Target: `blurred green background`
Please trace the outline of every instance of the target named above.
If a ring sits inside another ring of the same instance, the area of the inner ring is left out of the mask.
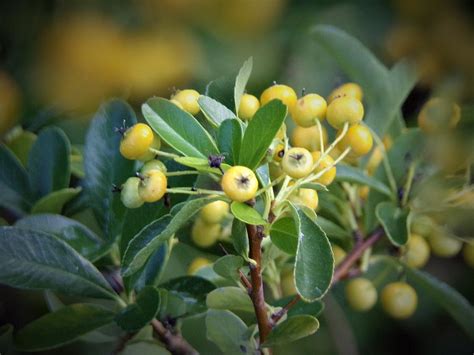
[[[413,122],[420,107],[431,95],[444,94],[462,103],[471,103],[474,96],[474,1],[412,0],[383,1],[373,0],[344,1],[276,0],[180,0],[34,1],[0,1],[0,135],[4,134],[17,123],[34,132],[51,123],[64,129],[73,143],[81,145],[90,119],[102,101],[112,96],[125,98],[137,109],[150,96],[170,96],[174,90],[190,87],[203,91],[210,80],[235,72],[249,55],[254,57],[254,70],[249,85],[249,92],[257,95],[274,81],[292,85],[298,93],[304,88],[325,95],[346,79],[328,54],[313,41],[309,35],[312,25],[323,23],[337,26],[358,38],[389,66],[405,56],[416,63],[420,72],[420,82],[410,95],[403,108],[408,123]],[[420,309],[412,319],[401,322],[392,320],[376,309],[366,314],[356,314],[345,306],[340,284],[328,298],[321,328],[315,335],[276,351],[277,354],[472,354],[474,344],[447,315],[433,305],[427,297],[420,295]],[[7,322],[20,326],[47,311],[41,294],[0,288],[0,325]],[[474,271],[466,267],[460,258],[445,260],[433,258],[426,269],[456,288],[474,304]],[[167,270],[168,278],[182,275],[197,251],[181,244]],[[53,353],[101,354],[110,352],[110,346],[76,343]],[[197,340],[205,336],[204,331],[190,321],[185,326],[185,333]]]

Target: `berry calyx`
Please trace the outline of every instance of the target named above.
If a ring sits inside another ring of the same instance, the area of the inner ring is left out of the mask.
[[[288,150],[281,161],[281,165],[285,173],[289,176],[296,179],[305,177],[311,173],[313,166],[313,159],[311,153],[307,149],[295,147]]]
[[[222,177],[221,186],[226,195],[234,201],[240,202],[244,202],[254,198],[258,188],[258,182],[256,177],[253,171],[246,167],[242,166],[234,166],[226,171]]]

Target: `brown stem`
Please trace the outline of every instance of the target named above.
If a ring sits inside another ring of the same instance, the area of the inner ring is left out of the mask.
[[[174,355],[198,355],[199,353],[182,337],[180,335],[174,334],[159,321],[155,319],[151,321],[152,327],[160,340],[165,346],[170,353]]]
[[[259,331],[260,343],[263,343],[266,339],[271,330],[271,326],[266,311],[266,307],[264,298],[263,283],[261,271],[261,251],[262,233],[258,232],[256,226],[247,224],[246,226],[249,240],[249,257],[254,260],[256,265],[250,264],[250,272],[252,288],[250,294],[257,320]]]
[[[136,333],[134,332],[132,333],[126,333],[124,336],[120,337],[119,341],[117,345],[113,350],[111,354],[114,355],[120,354],[125,348],[128,341],[132,339]]]
[[[239,269],[238,271],[241,283],[246,289],[249,294],[251,293],[252,287],[251,283],[241,270]],[[228,255],[228,253],[222,243],[219,243],[219,245],[223,251],[225,255]]]
[[[378,228],[366,239],[356,245],[352,251],[350,252],[336,269],[333,276],[332,285],[333,285],[342,279],[349,276],[356,276],[360,274],[360,270],[356,270],[352,268],[366,250],[376,243],[384,234],[383,230],[382,228]],[[275,324],[294,306],[302,299],[298,294],[293,299],[279,311],[274,313],[271,317],[273,324]]]

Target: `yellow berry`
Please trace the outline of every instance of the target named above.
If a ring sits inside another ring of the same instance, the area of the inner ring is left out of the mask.
[[[366,200],[368,196],[370,190],[369,187],[364,185],[365,186],[360,186],[358,190],[359,192],[359,196],[362,200]]]
[[[201,219],[207,223],[211,224],[214,223],[220,223],[225,216],[229,213],[229,205],[227,202],[219,200],[208,204],[201,209],[200,214]]]
[[[317,126],[307,127],[308,128],[298,126],[293,129],[291,140],[293,146],[297,147],[301,147],[306,149],[310,151],[320,150],[321,148],[320,141],[321,143],[320,137],[319,130]],[[323,143],[324,147],[327,143],[328,139],[327,130],[322,126],[322,133]]]
[[[197,273],[200,269],[206,266],[211,264],[211,262],[209,259],[202,257],[198,257],[194,259],[189,266],[187,272],[188,275],[193,275]]]
[[[175,99],[171,99],[170,102],[174,104],[179,108],[183,110],[184,110],[184,108],[182,104],[177,100]]]
[[[456,127],[460,119],[461,114],[459,106],[451,101],[440,98],[432,98],[423,107],[418,116],[418,126],[426,133],[444,132],[447,129],[451,129]]]
[[[337,245],[332,245],[332,249],[335,263],[335,266],[337,266],[345,259],[346,255],[346,251]]]
[[[294,90],[290,87],[286,85],[277,84],[270,87],[265,90],[261,95],[260,100],[261,106],[263,106],[272,100],[277,99],[287,106],[289,110],[292,110],[297,100],[297,96]]]
[[[273,154],[273,160],[277,162],[281,162],[282,159],[285,153],[284,146],[283,144],[278,144],[275,148]]]
[[[402,258],[403,261],[409,266],[415,268],[421,268],[425,266],[429,259],[430,253],[430,249],[429,245],[426,240],[422,236],[412,233],[411,232],[408,242],[406,246],[406,250]]]
[[[191,232],[191,238],[194,243],[198,246],[202,248],[207,248],[215,244],[220,236],[221,230],[221,225],[217,223],[209,224],[204,221],[200,218],[197,218],[193,225]]]
[[[241,99],[239,106],[238,115],[241,119],[247,121],[252,119],[254,115],[260,107],[260,103],[258,99],[254,96],[249,94],[244,94]]]
[[[318,207],[319,199],[318,195],[316,190],[304,188],[299,188],[288,197],[288,200],[296,204],[302,205],[314,210]]]
[[[156,154],[155,154],[149,150],[146,153],[139,157],[137,159],[141,161],[146,162],[155,158]],[[161,141],[159,137],[160,136],[154,135],[154,137],[152,143],[149,148],[152,148],[156,150],[159,150],[161,146]]]
[[[436,224],[433,220],[433,219],[428,216],[424,215],[415,215],[415,216],[411,222],[410,226],[411,232],[422,236],[427,237],[432,234],[433,230],[436,228]]]
[[[474,268],[474,243],[470,242],[472,243],[467,243],[464,245],[463,252],[463,256],[466,263],[468,265],[472,268]]]
[[[336,99],[341,97],[345,97],[345,96],[354,98],[360,101],[362,101],[363,97],[363,93],[362,89],[358,84],[354,83],[345,83],[332,91],[328,98],[328,103],[330,103]]]
[[[139,194],[144,201],[150,203],[155,202],[159,200],[163,197],[166,192],[167,184],[167,179],[165,175],[161,171],[157,170],[151,170],[144,174],[143,175],[142,180],[139,186]]]
[[[367,127],[360,125],[352,125],[348,130],[343,138],[339,143],[338,146],[341,151],[343,151],[349,147],[352,149],[349,155],[359,157],[368,153],[372,148],[373,144],[373,140],[372,135],[370,131]]]
[[[144,164],[140,171],[141,174],[144,175],[150,171],[155,170],[161,171],[162,173],[166,173],[167,171],[167,169],[165,165],[162,161],[155,159],[149,161]]]
[[[369,174],[369,175],[373,175],[380,163],[383,159],[383,153],[380,147],[376,147],[373,151],[371,155],[367,164],[367,170]]]
[[[327,105],[325,99],[319,95],[315,94],[308,94],[298,100],[293,108],[291,112],[291,116],[296,125],[304,127],[308,127],[316,125],[316,120],[324,120],[326,115]]]
[[[438,228],[429,236],[428,241],[432,251],[435,256],[447,258],[453,257],[458,254],[462,247],[462,242],[459,240],[449,236],[445,234],[444,230],[442,228]]]
[[[234,201],[243,202],[247,201],[255,197],[258,187],[258,182],[256,177],[253,171],[246,167],[242,166],[234,166],[226,171],[222,179],[221,186],[226,195]]]
[[[402,282],[393,282],[384,287],[381,293],[381,298],[382,306],[385,312],[392,317],[398,319],[405,319],[410,317],[416,310],[418,301],[416,292],[409,284]]]
[[[330,155],[326,155],[321,160],[317,168],[315,168],[314,173],[318,173],[325,169],[330,168],[328,167],[334,166],[328,170],[321,176],[314,181],[322,184],[327,186],[331,184],[334,180],[336,176],[336,168],[334,165],[334,159]],[[320,159],[321,155],[321,151],[315,151],[311,153],[313,158],[313,162],[316,163]]]
[[[370,310],[375,304],[377,300],[377,292],[371,281],[365,278],[360,277],[352,279],[348,282],[345,288],[345,294],[347,301],[351,307],[353,309],[357,311],[362,312]]]
[[[120,151],[123,156],[128,159],[132,160],[137,159],[147,153],[149,148],[152,144],[154,139],[154,135],[152,129],[147,125],[142,123],[138,123],[131,127],[125,132],[120,144]]]
[[[288,150],[284,155],[282,160],[281,165],[285,173],[289,176],[296,179],[305,177],[311,173],[313,168],[313,159],[311,153],[307,149],[295,147]]]
[[[337,129],[342,128],[346,122],[352,125],[360,122],[364,115],[364,108],[362,104],[358,99],[352,97],[344,96],[336,99],[330,103],[327,109],[327,119],[330,125]]]
[[[192,115],[196,115],[200,111],[200,107],[198,101],[200,94],[195,90],[190,89],[186,89],[177,92],[172,98],[172,100],[176,100],[180,103],[183,109]]]
[[[141,180],[137,177],[131,177],[122,185],[121,192],[121,200],[125,207],[130,208],[137,208],[143,205],[144,201],[138,192],[139,187]]]

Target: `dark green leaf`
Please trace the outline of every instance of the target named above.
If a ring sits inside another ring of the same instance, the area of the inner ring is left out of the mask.
[[[31,211],[32,214],[47,213],[53,213],[60,214],[65,204],[72,200],[74,198],[81,192],[82,188],[78,187],[79,188],[66,188],[52,192],[43,197],[34,204]]]
[[[36,141],[37,137],[34,133],[27,131],[23,131],[20,127],[16,127],[14,130],[20,129],[17,134],[16,132],[11,139],[7,139],[7,145],[10,149],[25,167],[28,165],[28,158],[31,148]],[[10,132],[7,134],[9,135],[12,133]]]
[[[114,313],[100,306],[91,304],[73,304],[75,305],[66,306],[55,312],[46,315],[30,323],[23,328],[16,334],[14,339],[16,347],[20,350],[25,351],[35,351],[51,349],[69,343],[94,330],[112,322],[114,317]]]
[[[87,197],[89,206],[93,211],[95,216],[107,239],[113,240],[120,234],[126,210],[120,199],[120,194],[112,192],[112,184],[119,186],[126,181],[126,179],[134,174],[134,162],[123,158],[119,151],[121,136],[114,130],[122,125],[133,126],[136,122],[136,117],[130,106],[121,100],[112,100],[102,105],[92,121],[86,137],[84,152],[84,166],[86,177],[84,181],[84,191]]]
[[[171,212],[173,216],[167,215],[152,223],[145,227],[143,231],[136,235],[129,243],[122,260],[122,276],[129,276],[136,272],[145,264],[148,259],[163,243],[167,241],[197,213],[203,207],[207,204],[221,199],[218,197],[206,197],[192,200],[184,203],[177,212],[174,212],[178,205],[174,207]]]
[[[205,95],[210,97],[216,100],[227,107],[227,108],[233,111],[235,107],[234,96],[234,88],[236,74],[225,76],[219,78],[212,81],[206,86]]]
[[[245,260],[248,260],[249,247],[249,243],[245,224],[235,218],[232,223],[232,242],[235,250],[237,254],[241,255]]]
[[[155,340],[149,340],[146,339],[134,342],[130,342],[123,351],[120,355],[170,355],[169,351],[159,342]]]
[[[295,272],[295,284],[298,292],[302,298],[310,302],[322,298],[329,288],[332,280],[334,265],[333,255],[330,244],[325,234],[315,222],[314,222],[301,211],[298,212],[300,221],[298,246],[296,255]]]
[[[121,311],[116,317],[117,324],[123,329],[130,332],[133,331],[137,331],[147,325],[157,315],[160,305],[160,295],[158,290],[151,286],[147,286],[141,290],[137,296],[135,303],[130,305]]]
[[[63,240],[79,253],[90,260],[94,261],[103,254],[103,241],[94,233],[84,225],[76,221],[60,215],[48,214],[39,214],[37,215],[31,215],[19,220],[15,226],[19,228],[28,229],[34,231],[40,231],[45,233],[52,234]]]
[[[243,353],[254,354],[256,351],[255,345],[247,331],[248,328],[244,322],[232,312],[225,310],[218,310],[212,309],[207,312],[206,320],[207,338],[211,341],[215,343],[224,354],[235,355],[242,355]]]
[[[376,214],[377,218],[382,225],[384,229],[387,236],[390,240],[395,246],[401,246],[405,244],[408,240],[409,234],[409,227],[407,222],[409,211],[401,209],[390,202],[383,202],[378,204],[376,210]]]
[[[292,317],[291,317],[274,327],[266,340],[262,346],[267,347],[289,343],[313,334],[319,329],[319,323],[317,319],[309,315],[297,315]]]
[[[234,201],[231,205],[231,211],[234,216],[241,221],[248,224],[255,225],[264,225],[267,223],[259,213],[256,209],[244,203]]]
[[[259,109],[255,114],[253,118],[250,122],[244,134],[239,156],[239,165],[243,165],[248,167],[253,170],[259,166],[274,138],[283,123],[287,113],[287,108],[280,100],[274,100]]]
[[[274,222],[271,227],[270,232],[271,239],[274,244],[283,251],[291,255],[296,255],[297,248],[298,244],[298,229],[296,223],[294,219],[290,217],[283,217]]]
[[[225,106],[210,97],[201,95],[198,100],[199,105],[204,115],[213,126],[218,127],[224,120],[237,118],[235,114]]]
[[[238,113],[238,111],[241,99],[245,91],[246,86],[251,74],[253,66],[253,58],[251,57],[246,60],[240,69],[235,81],[234,92],[235,112]]]
[[[289,318],[296,315],[310,315],[316,317],[320,315],[324,308],[324,304],[320,301],[316,301],[309,303],[305,302],[302,300],[290,308],[287,314]],[[287,305],[291,301],[294,299],[294,296],[288,296],[273,302],[272,306],[279,307],[283,307]]]
[[[352,237],[350,232],[344,229],[332,221],[318,215],[316,222],[326,234],[331,241],[346,247],[352,240]]]
[[[236,311],[240,311],[244,312],[253,313],[254,309],[253,304],[247,292],[246,292],[241,288],[228,286],[230,287],[221,287],[214,290],[207,295],[206,302],[208,308],[212,309],[216,309]]]
[[[368,175],[361,170],[351,166],[343,164],[339,164],[337,167],[337,171],[336,180],[341,181],[345,181],[362,185],[368,186],[389,197],[392,195],[390,190],[388,186],[383,183],[375,178]]]
[[[68,294],[101,298],[117,299],[116,295],[98,270],[71,247],[56,237],[39,231],[33,231],[12,227],[0,227],[0,234],[0,260],[2,260],[2,268],[0,268],[0,282],[13,287],[25,289],[47,289],[56,290]]]
[[[54,191],[60,190],[69,186],[70,174],[70,162],[69,158],[71,150],[69,140],[62,130],[54,127],[48,128],[41,131],[30,152],[28,163],[28,168],[31,186],[36,197],[40,198],[49,194]]]
[[[218,135],[217,139],[220,152],[225,155],[225,161],[229,163],[229,164],[233,164],[239,160],[239,156],[240,152],[243,133],[243,129],[240,122],[235,119],[230,119],[223,121],[219,128]]]
[[[10,324],[5,324],[1,326],[0,327],[0,352],[3,354],[10,354],[12,346],[13,326]]]
[[[142,111],[145,118],[150,125],[159,135],[162,139],[177,151],[186,156],[201,158],[206,158],[211,154],[217,154],[218,150],[215,143],[210,135],[192,115],[180,109],[168,100],[161,98],[151,98],[142,107]]]
[[[27,173],[19,161],[15,156],[4,144],[0,144],[0,192],[2,196],[0,200],[0,206],[19,211],[24,211],[29,208],[31,197],[29,196],[31,192]]]
[[[214,262],[213,267],[214,271],[219,275],[225,278],[229,278],[231,279],[238,280],[240,276],[239,275],[239,271],[243,266],[244,261],[241,256],[231,255],[225,255]]]

